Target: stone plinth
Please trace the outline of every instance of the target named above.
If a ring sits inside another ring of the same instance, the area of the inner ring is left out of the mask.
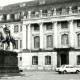
[[[19,55],[15,52],[10,51],[0,50],[0,73],[18,73],[19,71],[18,64],[18,60],[17,55]]]

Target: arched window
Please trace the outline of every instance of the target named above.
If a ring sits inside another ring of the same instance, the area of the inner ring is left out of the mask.
[[[40,40],[39,36],[35,36],[34,39],[34,48],[39,48],[40,46]]]
[[[53,36],[52,35],[48,35],[47,38],[47,48],[53,48]]]
[[[63,34],[61,37],[61,44],[64,45],[68,45],[69,43],[68,38],[68,34]]]
[[[78,47],[80,47],[80,34],[78,34]]]
[[[45,65],[51,65],[51,56],[45,56]]]
[[[32,59],[32,65],[38,65],[38,56],[33,56]]]

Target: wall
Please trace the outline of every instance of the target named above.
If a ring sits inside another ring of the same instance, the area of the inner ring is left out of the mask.
[[[51,70],[52,69],[53,71],[56,66],[57,68],[57,53],[55,52],[38,52],[34,53],[22,53],[22,65],[23,69],[30,70]],[[45,56],[47,56],[47,55],[51,56],[51,65],[45,65]],[[38,56],[38,65],[32,65],[32,56]]]

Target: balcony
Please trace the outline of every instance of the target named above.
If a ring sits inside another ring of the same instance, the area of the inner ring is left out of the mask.
[[[75,10],[71,10],[59,11],[51,11],[49,14],[48,12],[42,13],[41,12],[37,14],[31,14],[33,13],[29,14],[29,18],[28,15],[24,15],[26,16],[26,19],[31,18],[37,18],[44,17],[48,17],[52,16],[50,17],[55,16],[59,16],[68,15],[79,14],[80,12],[80,10],[76,9]],[[23,19],[24,19],[24,18],[23,17]]]

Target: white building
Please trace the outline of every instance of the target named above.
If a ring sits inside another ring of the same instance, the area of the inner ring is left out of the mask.
[[[20,6],[20,4],[15,5],[17,4],[10,5],[8,6],[4,6],[2,10],[0,10],[0,16],[1,14],[0,20],[0,24],[1,26],[5,25],[9,26],[10,29],[13,36],[15,37],[16,41],[16,50],[18,53],[18,59],[19,67],[22,67],[23,69],[30,70],[54,70],[55,67],[60,66],[63,64],[69,64],[80,67],[80,5],[79,0],[74,1],[70,0],[50,0],[37,1],[39,0],[36,1],[28,2],[23,6]],[[21,4],[22,5],[22,2]]]

